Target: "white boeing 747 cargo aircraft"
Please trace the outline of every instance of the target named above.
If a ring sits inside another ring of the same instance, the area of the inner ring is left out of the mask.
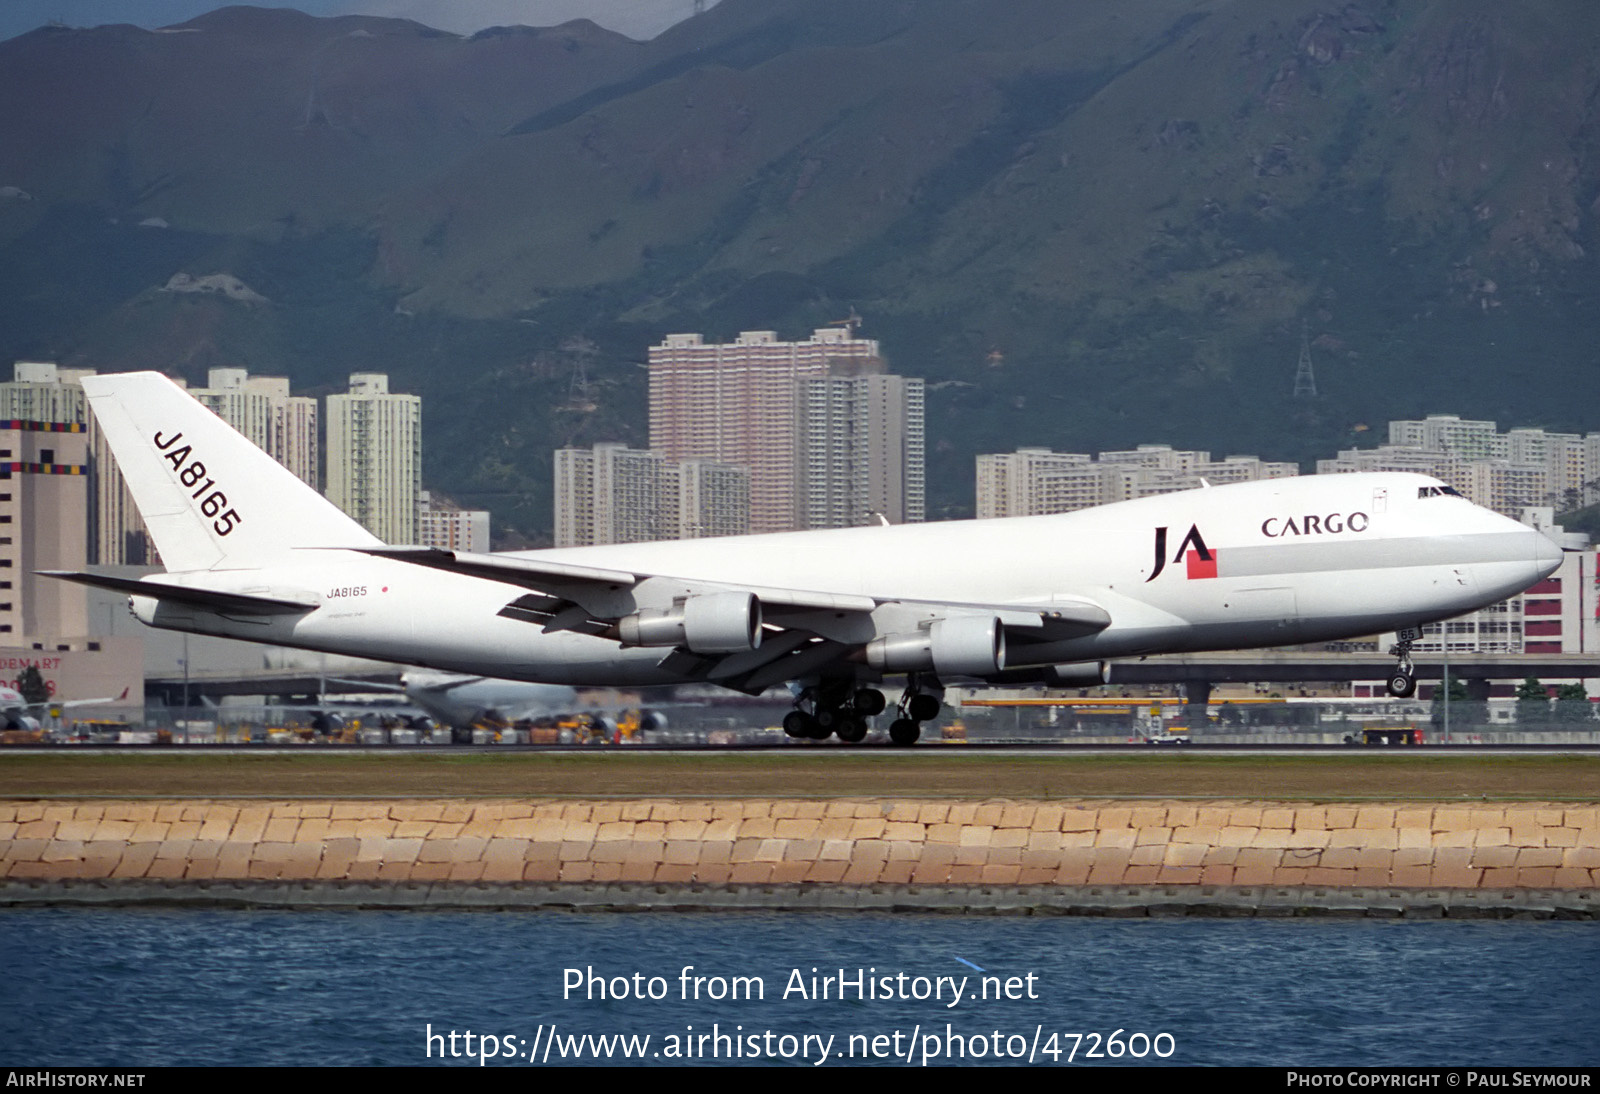
[[[1409,695],[1416,686],[1408,651],[1422,624],[1473,610],[1521,591],[1558,567],[1561,549],[1536,531],[1471,503],[1437,480],[1416,474],[1380,473],[1290,478],[1194,490],[1050,516],[860,528],[481,555],[383,544],[163,376],[138,373],[84,377],[82,384],[169,573],[136,580],[65,572],[55,576],[128,592],[135,616],[153,626],[520,680],[602,687],[709,682],[752,694],[789,681],[801,689],[785,727],[792,735],[858,741],[889,702],[878,686],[887,678],[906,679],[890,737],[911,744],[951,682],[1090,684],[1106,680],[1106,660],[1159,653],[1261,647],[1399,631],[1391,692]]]

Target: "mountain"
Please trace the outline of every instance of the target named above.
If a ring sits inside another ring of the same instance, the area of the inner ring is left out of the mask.
[[[696,9],[712,7],[718,0],[346,0],[344,10],[409,19],[434,27],[468,35],[490,26],[549,25],[584,18],[637,40],[649,40],[694,13]]]
[[[1507,5],[1481,0],[1343,3],[1308,0],[1153,0],[1133,6],[1030,0],[728,0],[644,43],[584,23],[453,36],[408,21],[229,8],[164,31],[44,28],[0,46],[0,183],[0,354],[201,374],[219,362],[291,375],[302,388],[332,390],[349,370],[379,368],[424,397],[429,485],[490,508],[518,534],[548,530],[549,448],[556,443],[644,439],[643,350],[667,331],[773,329],[794,337],[857,309],[897,370],[929,378],[930,512],[970,512],[973,453],[1038,443],[1080,452],[1154,442],[1307,461],[1351,442],[1361,425],[1443,411],[1569,430],[1600,430],[1595,390],[1600,8],[1575,0]],[[1310,341],[1319,396],[1291,398],[1302,331]],[[213,273],[233,276],[254,296],[178,291]]]
[[[319,16],[355,14],[403,18],[457,34],[469,35],[492,26],[544,26],[585,18],[637,40],[649,39],[694,13],[697,8],[713,6],[718,0],[298,0],[297,10]],[[227,5],[217,0],[7,0],[0,8],[0,40],[53,23],[82,27],[113,23],[130,23],[147,29],[169,26]]]

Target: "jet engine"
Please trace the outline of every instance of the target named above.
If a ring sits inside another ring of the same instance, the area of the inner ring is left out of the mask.
[[[692,596],[670,609],[646,609],[619,619],[617,626],[621,642],[631,646],[684,646],[695,653],[728,653],[752,650],[759,646],[762,632],[762,614],[759,600],[751,593],[730,591]]]
[[[933,622],[927,630],[912,634],[890,635],[875,639],[867,645],[865,652],[868,664],[881,671],[894,673],[932,670],[944,674],[986,676],[1003,670],[1005,661],[1005,629],[997,616],[957,616]]]

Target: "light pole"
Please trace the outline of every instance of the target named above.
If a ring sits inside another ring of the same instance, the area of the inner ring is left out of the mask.
[[[1446,631],[1442,645],[1443,661],[1444,710],[1443,729],[1443,743],[1450,744],[1450,703],[1451,697],[1448,658],[1448,633],[1446,624]]]

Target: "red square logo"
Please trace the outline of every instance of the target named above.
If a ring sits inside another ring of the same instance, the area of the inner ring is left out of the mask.
[[[1187,579],[1215,578],[1218,576],[1217,561],[1218,552],[1213,549],[1210,553],[1210,560],[1203,559],[1198,551],[1191,550],[1186,553]]]

